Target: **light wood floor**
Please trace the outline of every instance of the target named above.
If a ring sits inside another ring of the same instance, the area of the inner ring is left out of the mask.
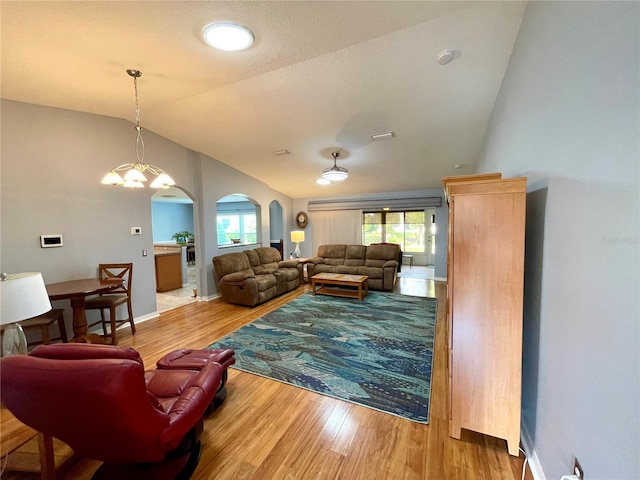
[[[524,457],[508,456],[505,441],[466,431],[458,441],[449,437],[447,417],[446,324],[444,316],[446,284],[439,281],[407,278],[398,280],[396,292],[424,296],[437,296],[438,308],[429,425],[424,425],[236,370],[229,369],[228,396],[223,406],[206,418],[201,461],[192,479],[317,480],[341,479],[348,480],[402,479],[445,480],[481,479],[520,480]],[[118,335],[120,345],[135,347],[150,369],[160,357],[177,348],[201,348],[291,300],[309,289],[308,285],[258,307],[250,308],[230,305],[218,300],[187,305],[164,313],[159,318],[138,324],[135,337],[127,328]],[[89,479],[100,463],[89,460],[80,460],[58,477],[62,479]],[[8,479],[34,479],[34,475],[5,472],[2,477]],[[527,468],[527,479],[533,479]]]

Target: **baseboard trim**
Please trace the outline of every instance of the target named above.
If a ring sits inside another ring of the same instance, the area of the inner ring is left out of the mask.
[[[533,447],[530,436],[523,422],[521,424],[521,442],[526,456],[528,460],[528,465],[534,479],[535,480],[546,480],[546,478],[534,448]]]
[[[202,296],[198,296],[196,300],[200,302],[201,301],[210,301],[220,297],[220,294],[218,293],[212,295],[204,297]]]
[[[155,311],[148,314],[137,317],[134,318],[134,322],[137,324],[138,323],[142,323],[148,320],[150,320],[156,318],[160,315],[158,311]],[[126,324],[124,324],[120,326],[124,326]]]

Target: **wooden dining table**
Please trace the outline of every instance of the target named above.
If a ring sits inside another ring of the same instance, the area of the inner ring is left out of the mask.
[[[87,296],[98,294],[106,293],[119,287],[123,284],[124,279],[112,279],[88,278],[87,279],[73,280],[47,284],[46,287],[50,300],[60,300],[69,299],[73,312],[73,328],[74,336],[71,342],[86,343],[106,343],[103,337],[99,335],[88,333],[88,329],[85,306],[85,300]]]

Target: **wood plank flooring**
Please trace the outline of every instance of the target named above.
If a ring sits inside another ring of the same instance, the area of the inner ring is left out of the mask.
[[[507,455],[506,441],[463,430],[461,440],[449,438],[447,414],[448,377],[446,369],[446,323],[444,315],[446,284],[439,281],[407,278],[398,280],[395,291],[411,295],[436,296],[438,305],[429,425],[421,424],[229,368],[228,397],[218,410],[206,418],[201,461],[192,479],[315,480],[343,479],[348,480],[483,480],[521,480],[524,456],[518,458]],[[258,307],[248,308],[227,304],[219,299],[187,305],[164,313],[158,318],[137,325],[137,335],[131,335],[129,328],[118,332],[119,345],[137,348],[149,369],[165,354],[178,348],[201,348],[295,298],[311,288],[307,285]],[[100,462],[81,459],[57,477],[66,480],[85,480],[91,477]],[[33,474],[5,472],[1,478],[16,480],[39,478]],[[527,479],[533,479],[527,468]]]

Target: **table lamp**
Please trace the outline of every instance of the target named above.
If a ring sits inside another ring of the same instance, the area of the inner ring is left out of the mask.
[[[305,239],[304,231],[292,231],[291,234],[291,241],[296,243],[296,247],[294,253],[295,258],[300,258],[301,254],[299,247],[299,243],[304,241]]]
[[[0,325],[11,324],[5,329],[2,344],[4,356],[27,353],[27,343],[23,329],[17,322],[37,316],[48,311],[52,308],[42,275],[38,272],[26,272],[28,273],[7,274],[3,272],[0,276]]]

